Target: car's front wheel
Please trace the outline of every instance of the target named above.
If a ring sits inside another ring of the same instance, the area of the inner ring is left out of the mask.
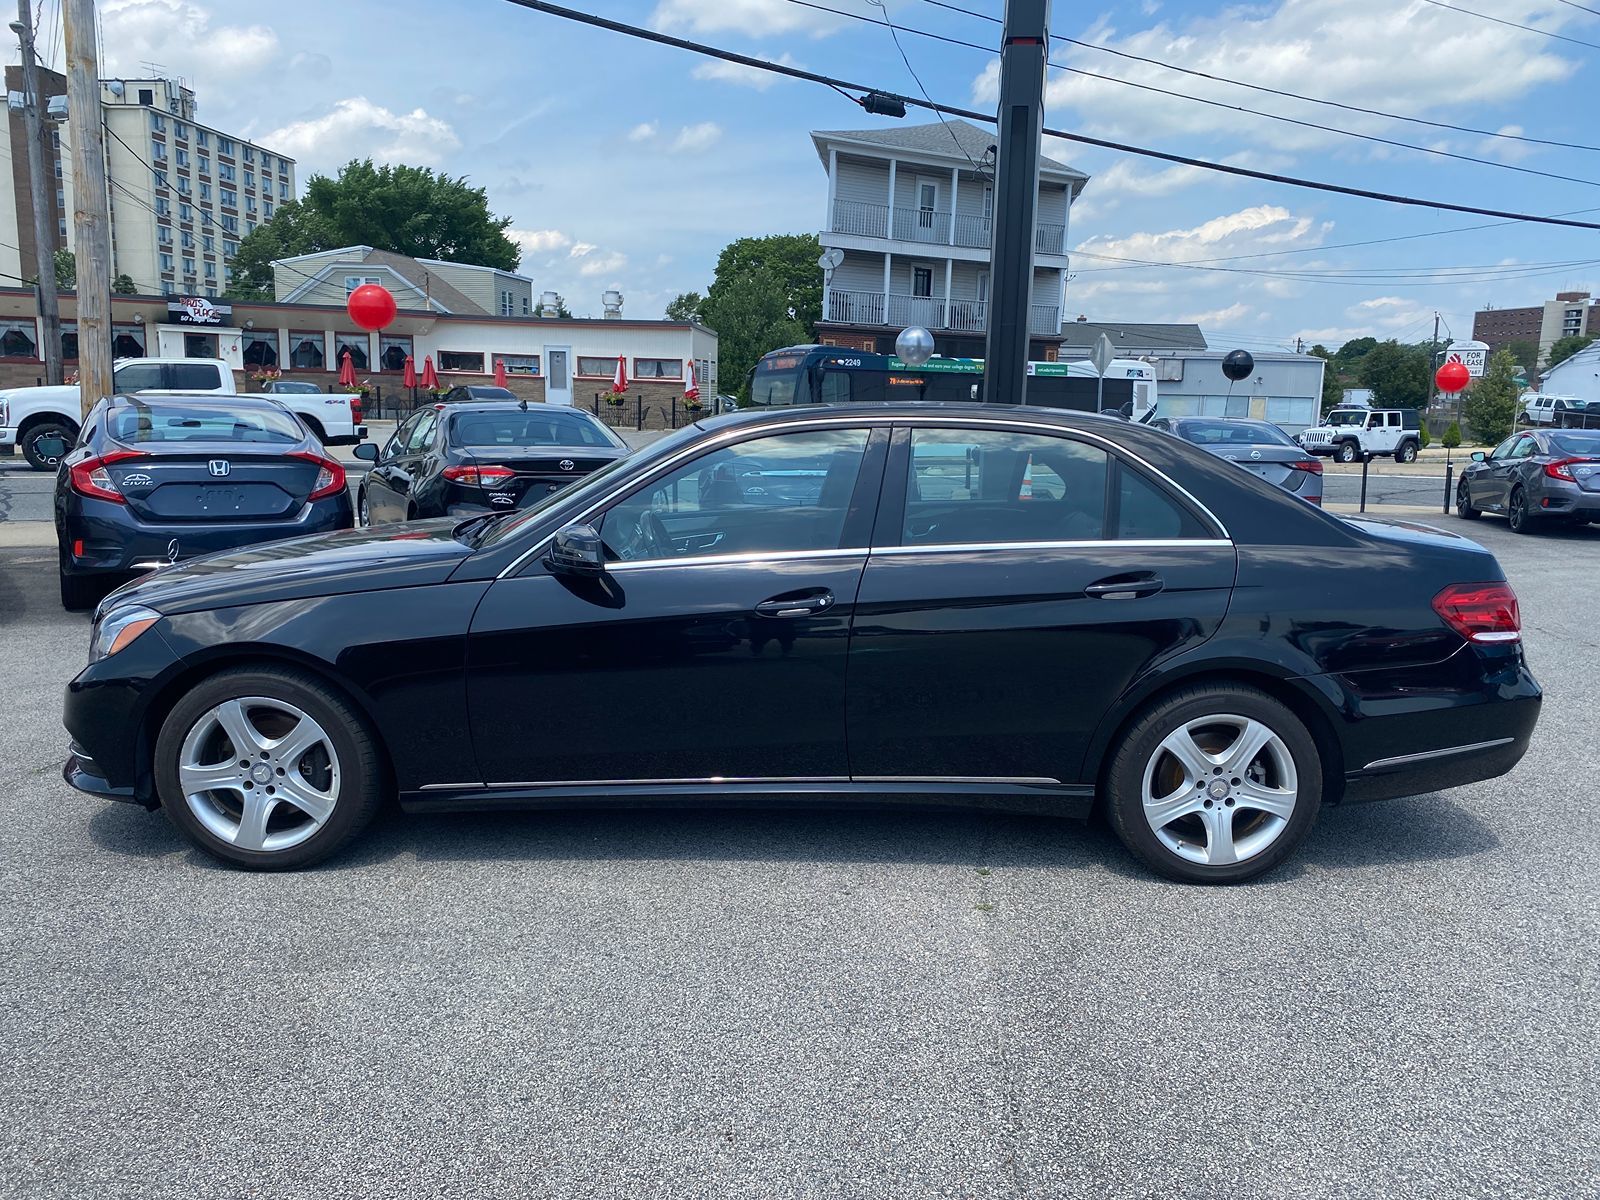
[[[369,527],[371,522],[366,488],[362,487],[358,492],[356,521],[357,527],[364,528]]]
[[[155,775],[162,803],[170,819],[195,845],[228,862],[260,871],[305,867],[337,851],[368,824],[379,807],[384,782],[379,751],[362,718],[342,696],[311,675],[290,669],[228,669],[203,681],[180,698],[162,725],[155,748]]]
[[[1193,686],[1158,701],[1134,724],[1112,759],[1106,774],[1108,811],[1113,827],[1129,850],[1159,874],[1190,883],[1236,883],[1261,875],[1279,865],[1304,839],[1315,822],[1324,792],[1320,756],[1307,728],[1287,707],[1262,691],[1237,685]]]
[[[1475,520],[1482,516],[1481,511],[1472,504],[1470,489],[1467,481],[1464,477],[1457,485],[1456,496],[1456,510],[1459,517],[1468,520]]]

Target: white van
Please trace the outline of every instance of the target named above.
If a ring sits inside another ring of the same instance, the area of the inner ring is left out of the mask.
[[[1550,425],[1555,421],[1555,405],[1557,400],[1571,397],[1559,397],[1555,395],[1529,391],[1522,394],[1519,398],[1520,409],[1519,419],[1527,424]]]

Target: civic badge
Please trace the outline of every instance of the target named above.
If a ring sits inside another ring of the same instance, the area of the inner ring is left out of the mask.
[[[175,563],[178,557],[180,545],[178,539],[171,539],[167,546],[167,558],[169,564]]]
[[[571,471],[575,469],[575,462],[570,459],[561,459],[558,464],[559,468],[563,471]]]
[[[208,466],[209,474],[214,477],[225,477],[229,475],[231,467],[228,460],[213,459],[208,461]]]
[[[120,483],[123,488],[136,487],[147,487],[153,483],[153,477],[146,473],[140,472],[130,472],[122,476]]]

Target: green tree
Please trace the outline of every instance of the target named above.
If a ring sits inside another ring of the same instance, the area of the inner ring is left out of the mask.
[[[763,273],[783,298],[784,316],[802,326],[802,336],[794,340],[805,341],[813,338],[815,324],[821,317],[822,293],[822,272],[818,265],[821,244],[814,234],[779,234],[756,238],[742,238],[728,244],[719,255],[713,279],[700,310],[702,320],[721,335],[722,329],[711,314],[718,313],[725,321],[730,311],[729,293],[754,273]]]
[[[702,320],[718,333],[719,376],[723,390],[744,397],[748,390],[748,375],[762,355],[773,349],[806,341],[810,335],[807,326],[791,315],[792,291],[785,279],[766,266],[740,271],[734,276],[713,286],[701,311]]]
[[[509,271],[517,269],[521,253],[516,243],[506,235],[512,219],[490,213],[485,189],[471,187],[465,177],[456,178],[425,168],[403,165],[376,165],[370,159],[349,161],[334,178],[316,174],[307,182],[304,199],[282,203],[273,218],[244,239],[232,263],[236,275],[227,295],[236,299],[270,298],[272,294],[271,260],[359,243],[413,257],[475,264]]]
[[[1392,339],[1376,344],[1361,357],[1357,375],[1362,386],[1373,389],[1376,406],[1388,408],[1417,408],[1426,404],[1431,388],[1427,372],[1428,362],[1426,347],[1405,346]]]
[[[137,285],[130,275],[119,273],[113,280],[111,284],[112,293],[118,295],[136,295],[138,291]]]
[[[1529,372],[1537,367],[1538,353],[1538,345],[1536,341],[1527,339],[1518,339],[1507,342],[1503,348],[1511,353],[1517,364]]]
[[[1312,346],[1308,352],[1311,356],[1323,359],[1325,363],[1323,372],[1320,411],[1324,415],[1342,403],[1345,384],[1333,355],[1321,343]]]
[[[1553,343],[1548,355],[1547,368],[1553,367],[1584,349],[1594,341],[1595,337],[1584,335],[1569,335],[1561,338]]]
[[[1446,429],[1441,438],[1442,445],[1448,449],[1455,449],[1460,447],[1462,440],[1461,430],[1457,423],[1452,422]]]
[[[678,295],[665,306],[665,318],[674,321],[690,321],[698,318],[704,301],[699,292],[685,292]]]
[[[1483,376],[1472,384],[1462,402],[1462,414],[1478,440],[1488,443],[1498,442],[1510,435],[1517,408],[1517,388],[1514,377],[1517,369],[1517,362],[1508,350],[1501,350],[1491,356]]]
[[[72,251],[63,248],[55,251],[53,256],[56,285],[58,289],[75,290],[77,283],[75,255]]]
[[[1360,361],[1379,344],[1375,337],[1361,337],[1343,343],[1334,357],[1342,371],[1352,371]]]

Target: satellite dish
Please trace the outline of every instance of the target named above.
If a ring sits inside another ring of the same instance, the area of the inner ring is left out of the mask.
[[[818,261],[818,266],[825,271],[830,271],[838,267],[844,259],[844,252],[837,248],[830,248],[821,255]]]
[[[108,83],[108,90],[114,95],[121,98],[125,93],[125,86],[121,80],[113,80]]]

